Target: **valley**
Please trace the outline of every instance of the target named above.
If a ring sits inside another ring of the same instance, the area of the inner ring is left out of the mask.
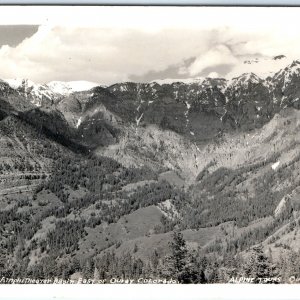
[[[262,79],[251,72],[229,80],[218,78],[206,78],[189,81],[156,81],[148,83],[122,82],[107,87],[85,82],[37,84],[27,81],[0,81],[0,100],[0,276],[68,279],[83,276],[87,278],[115,276],[137,278],[142,275],[150,278],[169,277],[168,266],[174,239],[180,240],[180,233],[185,242],[188,270],[181,282],[212,283],[228,282],[231,276],[247,276],[248,257],[257,251],[266,257],[270,277],[280,276],[286,282],[291,272],[296,275],[300,272],[288,259],[299,262],[300,194],[300,114],[299,105],[300,61],[295,61],[271,76]]]

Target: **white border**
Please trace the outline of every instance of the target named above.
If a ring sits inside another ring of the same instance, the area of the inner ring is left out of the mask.
[[[196,300],[200,299],[211,300],[238,300],[242,299],[249,300],[293,300],[300,299],[300,285],[278,284],[280,285],[250,285],[211,284],[209,285],[8,285],[0,286],[0,296],[1,300],[8,300],[12,299],[19,300],[48,300],[52,299],[61,300],[69,299],[80,300],[94,300],[98,299],[113,300],[121,299],[124,300],[142,300],[140,299],[151,300],[155,299],[162,300]]]

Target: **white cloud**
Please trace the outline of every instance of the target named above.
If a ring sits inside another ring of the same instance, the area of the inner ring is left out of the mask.
[[[199,56],[198,57],[191,65],[188,69],[189,74],[193,76],[196,75],[200,73],[205,69],[212,66],[217,65],[215,66],[222,64],[237,64],[239,61],[225,45],[217,45],[217,46],[211,49]]]
[[[159,71],[190,57],[207,50],[209,33],[202,31],[202,36],[205,41],[204,45],[195,38],[199,33],[194,31],[168,30],[163,30],[158,33],[145,32],[137,29],[124,29],[120,30],[112,29],[90,28],[54,27],[41,26],[36,34],[25,40],[15,48],[6,46],[0,49],[0,77],[4,78],[27,77],[34,81],[41,82],[56,80],[88,80],[101,83],[111,83],[117,81],[127,80],[130,74],[141,75],[151,70]],[[180,36],[181,43],[177,44]]]
[[[300,27],[299,8],[242,8],[136,7],[2,7],[0,13],[0,24],[42,24],[38,32],[15,47],[3,46],[0,50],[0,78],[28,78],[37,82],[45,82],[53,80],[87,80],[105,84],[127,80],[133,74],[141,77],[149,72],[160,72],[171,66],[178,66],[178,75],[195,76],[209,68],[208,73],[213,76],[220,72],[219,66],[223,64],[231,65],[232,69],[228,76],[233,76],[252,68],[254,72],[260,68],[263,72],[264,66],[241,64],[246,58],[261,57],[266,58],[283,53],[291,58],[300,58],[300,33],[297,29]],[[196,58],[191,65],[187,66],[182,63],[192,57]]]

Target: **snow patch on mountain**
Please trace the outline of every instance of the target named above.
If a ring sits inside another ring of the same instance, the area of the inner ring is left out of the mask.
[[[48,83],[47,82],[47,86],[55,93],[63,95],[67,95],[71,93],[76,92],[86,91],[91,89],[97,86],[99,86],[99,84],[93,82],[85,81],[71,81],[67,82],[57,81],[52,81]]]
[[[138,119],[137,117],[136,120],[136,125],[139,126],[139,124],[143,116],[143,112]]]
[[[277,169],[280,163],[280,161],[277,162],[273,164],[271,165],[273,166],[271,166],[274,171]]]
[[[16,89],[24,85],[24,86],[31,87],[29,86],[34,86],[35,84],[34,82],[27,79],[15,78],[13,79],[4,79],[4,81],[6,81],[12,88]]]
[[[275,74],[274,79],[276,81],[281,81],[279,80],[283,79],[283,86],[282,90],[284,91],[286,88],[286,87],[291,81],[294,76],[299,76],[300,74],[300,62],[299,60],[295,60],[289,65],[285,68],[280,70],[280,71]]]
[[[289,204],[290,199],[289,195],[285,196],[284,196],[279,203],[276,208],[274,212],[274,216],[277,217],[286,209],[288,202]]]
[[[82,122],[82,117],[80,117],[77,122],[76,127],[77,129],[79,127]]]
[[[37,106],[41,106],[41,100],[44,98],[50,100],[56,97],[55,93],[48,88],[47,85],[37,84],[30,80],[26,79],[14,78],[16,79],[5,79],[5,80],[10,86],[12,88],[23,94],[26,98],[30,97],[30,99],[31,103]]]
[[[74,92],[86,91],[100,85],[94,82],[82,81],[71,81],[69,82],[53,81],[46,84],[38,84],[28,79],[13,78],[15,79],[5,79],[4,81],[8,83],[10,87],[14,89],[18,92],[23,95],[30,100],[31,103],[37,106],[42,106],[42,100],[50,101],[57,100]]]
[[[263,80],[255,74],[253,73],[245,73],[237,77],[233,78],[228,82],[228,86],[235,86],[236,88],[243,87],[248,88],[249,83],[256,84]]]
[[[186,128],[188,126],[189,122],[188,116],[190,108],[191,108],[191,104],[189,104],[186,100],[185,103],[187,108],[184,114],[186,119]]]

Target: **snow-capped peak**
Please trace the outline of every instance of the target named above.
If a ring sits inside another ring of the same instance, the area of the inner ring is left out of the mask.
[[[270,76],[274,76],[275,73],[279,70],[286,67],[290,63],[292,62],[292,58],[288,58],[283,55],[276,55],[278,56],[271,57],[251,58],[247,60],[242,63],[235,66],[232,71],[227,74],[226,77],[228,80],[234,77],[238,77],[244,73],[254,73],[261,78],[264,79]]]
[[[12,88],[17,89],[21,87],[32,87],[37,85],[32,81],[28,79],[15,78],[13,79],[4,79]]]
[[[237,78],[236,77],[237,81],[241,82],[245,82],[258,83],[261,81],[260,77],[255,74],[251,72],[252,73],[245,73],[243,74]]]
[[[300,74],[300,61],[298,60],[294,60],[293,62],[286,67],[282,69],[274,75],[275,82],[276,81],[284,80],[283,81],[283,88],[281,89],[285,90],[286,87],[295,75],[296,76],[298,77]]]
[[[288,65],[284,68],[280,69],[275,75],[275,78],[279,76],[279,75],[284,73],[288,73],[292,74],[296,72],[298,73],[300,68],[300,62],[299,60],[295,60],[293,61]]]
[[[291,76],[295,74],[298,75],[300,74],[300,61],[298,60],[294,60],[291,64],[286,67],[283,71]]]
[[[26,98],[29,97],[31,102],[37,106],[42,106],[42,99],[50,99],[48,100],[58,99],[68,95],[74,92],[79,92],[89,90],[100,85],[94,82],[84,81],[73,81],[67,82],[57,81],[53,81],[46,84],[37,84],[30,80],[26,79],[14,78],[16,79],[5,79],[4,81],[8,83],[10,87],[25,95]]]
[[[12,88],[17,89],[23,88],[26,93],[29,88],[31,92],[34,91],[49,90],[51,93],[63,95],[67,95],[73,92],[79,92],[89,90],[100,85],[94,82],[84,81],[71,81],[67,82],[59,81],[52,81],[48,83],[44,84],[37,84],[30,80],[26,79],[15,78],[15,79],[4,79]]]
[[[55,93],[63,95],[67,95],[73,92],[79,92],[89,90],[97,86],[99,86],[99,84],[93,82],[85,81],[71,81],[67,82],[57,81],[52,81],[46,84],[46,85]]]
[[[10,86],[12,88],[25,95],[26,98],[30,96],[30,100],[34,105],[39,106],[41,106],[41,102],[43,98],[49,99],[49,100],[53,98],[55,96],[51,90],[45,85],[39,84],[37,84],[32,81],[28,79],[24,79],[16,78],[14,79],[5,79],[5,80]]]
[[[242,86],[247,88],[249,83],[251,83],[256,84],[263,80],[255,74],[251,72],[252,73],[245,73],[237,77],[232,78],[228,83],[228,86],[234,86],[237,88],[238,86]]]

